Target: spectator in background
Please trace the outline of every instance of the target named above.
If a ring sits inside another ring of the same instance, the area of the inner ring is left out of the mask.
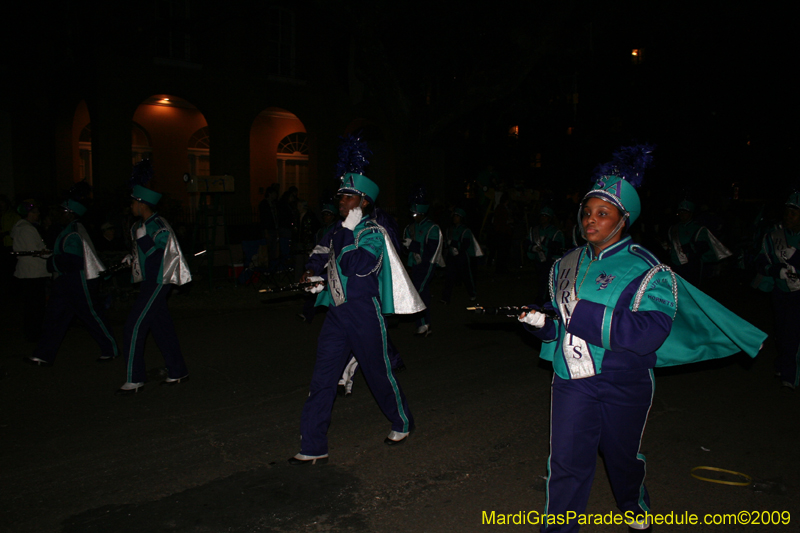
[[[17,286],[18,306],[23,322],[22,330],[25,339],[29,342],[37,342],[41,336],[45,311],[47,283],[51,276],[47,269],[47,248],[37,228],[40,217],[40,210],[37,203],[32,198],[24,201],[17,207],[17,213],[24,217],[17,221],[11,231],[11,237],[13,241],[13,251],[18,252],[41,252],[41,255],[20,256],[16,257],[16,268],[14,274]]]

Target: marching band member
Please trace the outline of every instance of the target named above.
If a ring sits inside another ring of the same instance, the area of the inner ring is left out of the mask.
[[[378,186],[364,175],[350,172],[343,176],[339,190],[339,212],[343,219],[329,235],[326,268],[322,271],[305,271],[300,282],[328,280],[323,290],[320,284],[313,291],[320,291],[316,304],[329,307],[319,338],[316,362],[307,399],[303,408],[301,423],[301,451],[288,460],[293,465],[323,463],[328,461],[328,443],[327,434],[338,381],[350,355],[354,355],[371,390],[383,413],[391,423],[391,431],[384,441],[388,445],[397,445],[405,442],[414,424],[406,399],[392,370],[387,345],[386,326],[383,315],[395,313],[410,314],[423,310],[423,304],[405,272],[385,227],[380,224],[374,205],[379,192]]]
[[[770,277],[773,282],[772,293],[772,302],[776,325],[776,336],[778,356],[775,362],[775,368],[783,387],[794,390],[800,385],[800,314],[800,280],[797,273],[800,268],[800,254],[795,252],[800,242],[800,192],[793,192],[785,203],[783,223],[775,226],[764,236],[762,249],[757,259],[757,267],[760,274]]]
[[[403,236],[403,245],[408,251],[408,264],[411,268],[411,278],[417,291],[424,302],[425,308],[417,322],[416,335],[426,337],[431,333],[431,325],[430,309],[431,297],[430,286],[436,266],[445,266],[442,253],[444,240],[440,227],[426,216],[429,208],[424,189],[420,187],[412,200],[410,208],[414,222],[405,228]]]
[[[595,186],[584,196],[578,216],[587,245],[572,250],[554,264],[550,278],[550,300],[544,307],[558,311],[556,321],[535,310],[519,316],[527,329],[543,340],[540,356],[552,362],[554,370],[551,401],[551,431],[545,514],[549,517],[540,530],[544,532],[578,531],[578,521],[563,523],[566,512],[585,513],[596,464],[598,449],[603,457],[619,511],[634,518],[627,522],[631,531],[652,529],[645,517],[650,511],[650,497],[645,485],[645,458],[641,453],[640,446],[654,391],[653,367],[674,365],[730,355],[742,350],[755,357],[765,335],[680,278],[650,252],[632,242],[629,231],[641,212],[640,201],[634,186],[619,175],[640,179],[642,167],[621,164],[637,155],[636,149],[621,149],[613,166],[603,169]],[[643,147],[638,158],[646,162],[649,156],[649,147]]]
[[[65,335],[74,317],[79,317],[102,351],[98,361],[108,361],[118,356],[118,346],[99,300],[100,272],[106,270],[95,250],[91,239],[83,226],[78,220],[87,210],[84,204],[74,199],[69,199],[61,204],[63,221],[66,226],[56,239],[52,254],[48,260],[48,268],[56,274],[45,315],[44,332],[32,356],[27,358],[28,362],[35,365],[52,365]]]
[[[173,285],[182,285],[191,281],[191,275],[173,229],[155,210],[162,195],[141,185],[134,185],[132,192],[131,210],[133,215],[140,218],[131,229],[133,248],[132,254],[126,258],[131,263],[133,283],[140,283],[140,292],[125,323],[123,346],[126,363],[126,381],[116,393],[126,395],[134,394],[144,386],[146,379],[146,367],[144,358],[145,340],[151,330],[164,358],[168,375],[163,385],[176,385],[188,379],[188,372],[167,304],[167,299]],[[149,159],[138,164],[149,164]]]

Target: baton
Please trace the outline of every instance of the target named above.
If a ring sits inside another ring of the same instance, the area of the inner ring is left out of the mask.
[[[258,291],[261,293],[275,293],[297,291],[305,290],[307,288],[313,287],[318,285],[322,285],[324,287],[327,283],[323,280],[319,281],[307,282],[300,282],[287,285],[275,289],[271,288],[261,289]]]
[[[477,314],[500,315],[516,318],[524,312],[533,311],[537,311],[529,306],[504,306],[492,307],[476,306],[465,308],[469,311],[473,311]],[[540,312],[546,316],[546,318],[553,320],[558,320],[559,318],[557,314],[554,310],[537,310]]]

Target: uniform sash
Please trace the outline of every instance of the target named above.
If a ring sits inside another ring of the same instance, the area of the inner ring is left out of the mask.
[[[576,283],[579,265],[579,261],[584,249],[578,249],[564,257],[560,262],[559,272],[555,289],[555,299],[564,324],[564,337],[562,341],[562,351],[571,379],[581,379],[594,376],[596,372],[595,364],[587,342],[580,338],[567,332],[571,317],[567,304],[570,300],[575,299]]]

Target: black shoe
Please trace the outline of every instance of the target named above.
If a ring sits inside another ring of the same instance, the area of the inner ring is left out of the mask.
[[[49,367],[53,366],[53,362],[49,362],[33,356],[27,356],[23,357],[23,361],[31,365],[36,366],[49,366]]]
[[[328,455],[326,454],[322,456],[307,456],[298,453],[297,455],[292,457],[288,459],[288,463],[295,466],[300,465],[327,464],[328,460]]]

